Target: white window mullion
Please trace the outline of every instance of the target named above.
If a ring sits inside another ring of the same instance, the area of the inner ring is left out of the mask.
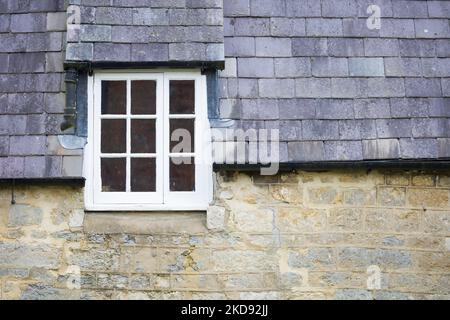
[[[164,74],[163,83],[164,94],[163,109],[163,128],[162,132],[163,132],[161,141],[163,145],[163,162],[163,175],[162,173],[163,181],[163,203],[166,204],[168,196],[170,189],[170,183],[169,168],[170,160],[169,156],[170,150],[170,124],[169,120],[170,108],[170,86],[168,77]]]
[[[126,192],[131,192],[131,156],[130,158],[131,152],[131,98],[131,82],[128,78],[127,83],[127,92],[126,103],[127,121],[126,119],[127,124],[127,128],[126,133],[127,131],[126,146],[127,151],[126,168]]]

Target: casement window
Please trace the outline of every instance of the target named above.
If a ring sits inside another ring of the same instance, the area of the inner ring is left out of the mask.
[[[89,80],[89,129],[85,163],[86,187],[86,206],[88,210],[112,211],[135,210],[205,210],[212,199],[212,173],[210,156],[209,129],[207,114],[206,79],[199,71],[178,72],[96,72]]]

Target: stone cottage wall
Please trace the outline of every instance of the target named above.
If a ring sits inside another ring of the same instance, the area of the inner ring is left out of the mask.
[[[327,172],[303,172],[284,174],[269,178],[241,173],[218,174],[215,206],[211,207],[208,218],[205,213],[142,213],[84,214],[82,186],[52,183],[17,185],[14,194],[16,204],[11,205],[12,190],[9,184],[0,185],[0,299],[166,299],[183,298],[206,299],[214,298],[223,299],[271,298],[276,299],[450,299],[450,175],[429,173],[397,172],[331,171]],[[381,272],[381,287],[377,287],[377,271]]]

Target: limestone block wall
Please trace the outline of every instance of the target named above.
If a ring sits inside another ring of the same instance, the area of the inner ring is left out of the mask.
[[[83,187],[75,185],[51,184],[17,185],[15,189],[15,205],[11,204],[12,190],[9,184],[0,185],[0,299],[233,299],[450,299],[450,174],[406,172],[329,171],[325,172],[298,172],[269,177],[239,173],[217,174],[216,199],[208,213],[138,213],[85,214],[83,208]]]

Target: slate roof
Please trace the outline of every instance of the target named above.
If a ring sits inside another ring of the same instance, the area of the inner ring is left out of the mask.
[[[234,128],[280,128],[281,140],[281,162],[378,160],[387,159],[434,159],[450,157],[450,26],[450,1],[350,0],[230,0],[224,2],[224,11],[226,70],[221,73],[220,89],[221,99],[221,117],[235,119]],[[371,30],[365,25],[368,17],[367,9],[372,3],[381,7],[381,30]]]
[[[79,32],[65,34],[66,15],[63,0],[0,0],[0,178],[58,178],[81,177],[81,151],[63,149],[58,140],[64,105],[64,83],[63,62],[123,62],[220,61],[225,57],[226,69],[219,74],[220,119],[233,119],[232,128],[279,128],[281,132],[281,162],[303,162],[420,159],[438,160],[450,157],[450,1],[352,0],[226,0],[219,0],[70,0],[81,5],[81,27]],[[382,16],[380,31],[367,29],[367,7],[371,4],[380,5]]]
[[[69,33],[66,61],[115,62],[160,62],[175,61],[179,62],[194,61],[224,61],[224,45],[222,0],[130,0],[100,1],[82,0],[81,5],[81,28]],[[78,0],[70,0],[71,4],[80,4]]]
[[[63,48],[65,39],[65,9],[63,0],[38,0],[28,1],[0,0],[0,178],[38,178],[51,177],[60,178],[71,174],[63,170],[64,163],[68,164],[73,160],[70,152],[63,152],[56,143],[64,107],[64,97]]]

